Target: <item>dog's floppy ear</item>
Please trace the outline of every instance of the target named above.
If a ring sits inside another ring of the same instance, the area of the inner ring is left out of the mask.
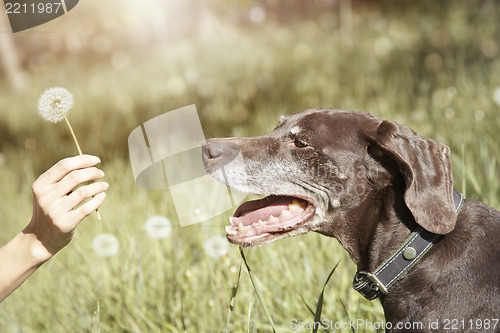
[[[450,151],[448,147],[436,141],[424,138],[409,128],[389,121],[383,121],[378,127],[375,137],[375,144],[382,150],[384,157],[392,159],[397,163],[406,183],[406,189],[404,197],[405,202],[418,224],[428,231],[439,234],[446,234],[454,229],[456,221],[456,215],[453,198],[453,186],[450,157]]]

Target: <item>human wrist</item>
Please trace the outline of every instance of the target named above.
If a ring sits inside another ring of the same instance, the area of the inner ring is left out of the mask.
[[[35,233],[31,232],[31,230],[27,227],[15,237],[13,241],[17,243],[16,246],[20,249],[24,249],[20,254],[25,262],[28,263],[34,267],[38,267],[48,260],[53,256],[42,243]]]

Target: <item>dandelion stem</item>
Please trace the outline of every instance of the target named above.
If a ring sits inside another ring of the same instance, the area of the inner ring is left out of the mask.
[[[77,139],[72,127],[67,117],[65,115],[64,118],[67,124],[72,135],[72,136],[77,148],[80,155],[83,155],[83,153]]]
[[[72,135],[74,141],[76,145],[78,151],[80,155],[83,155],[83,153],[80,146],[73,129],[66,115],[64,115],[64,118],[67,124]],[[101,217],[99,212],[97,208],[95,211],[97,211],[96,212],[98,220],[101,221]]]

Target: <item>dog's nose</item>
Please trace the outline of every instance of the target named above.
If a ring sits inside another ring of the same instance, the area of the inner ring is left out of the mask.
[[[203,160],[206,170],[210,172],[218,169],[223,167],[228,164],[236,158],[240,152],[240,147],[236,144],[226,140],[222,139],[210,139],[206,140],[202,147],[203,156]]]

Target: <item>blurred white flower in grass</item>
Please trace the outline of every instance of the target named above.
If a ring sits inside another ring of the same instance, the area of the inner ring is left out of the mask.
[[[207,254],[211,257],[215,259],[217,259],[220,257],[224,256],[228,253],[229,245],[229,244],[225,237],[219,236],[215,236],[210,238],[204,243],[204,249]]]
[[[446,118],[453,118],[455,115],[455,111],[454,109],[449,107],[444,110],[444,114]]]
[[[451,86],[447,88],[447,92],[448,96],[452,97],[456,95],[457,93],[457,88],[453,86]]]
[[[484,111],[480,110],[476,110],[474,113],[474,116],[477,121],[479,121],[483,120],[485,115]]]
[[[172,225],[170,221],[167,217],[161,216],[156,215],[151,217],[146,221],[145,226],[146,231],[148,235],[152,238],[156,239],[160,239],[168,237],[171,233],[172,229]]]
[[[493,100],[496,105],[500,107],[500,86],[498,86],[494,91],[493,96]]]
[[[266,16],[266,12],[264,8],[260,6],[255,6],[251,8],[248,15],[251,22],[256,23],[261,23],[265,20]]]
[[[65,116],[73,106],[73,96],[67,89],[60,87],[55,87],[47,90],[42,94],[38,102],[38,109],[41,116],[46,120],[50,122],[55,123],[59,122],[64,119]]]
[[[93,241],[92,244],[94,251],[100,256],[104,257],[108,257],[116,255],[119,249],[119,242],[117,238],[113,235],[108,233],[104,233],[96,236]]]

